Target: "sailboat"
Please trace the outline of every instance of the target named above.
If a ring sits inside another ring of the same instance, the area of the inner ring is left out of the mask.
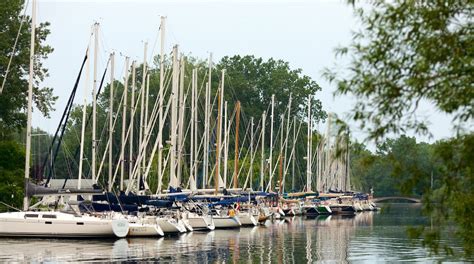
[[[33,211],[29,210],[29,198],[28,194],[30,163],[31,139],[32,101],[34,55],[35,45],[36,0],[32,0],[32,13],[30,57],[27,118],[27,130],[25,162],[25,192],[23,202],[23,210],[18,212],[12,212],[0,213],[0,236],[46,237],[124,237],[128,234],[129,228],[128,221],[122,218],[118,219],[114,219],[105,217],[97,217],[90,215],[83,215],[53,211],[45,212]]]

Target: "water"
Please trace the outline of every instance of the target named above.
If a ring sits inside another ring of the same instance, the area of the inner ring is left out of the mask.
[[[461,261],[463,260],[452,256],[431,256],[428,251],[421,246],[421,242],[407,239],[407,226],[429,225],[429,220],[420,215],[420,206],[409,204],[391,204],[390,209],[379,212],[369,212],[359,213],[353,217],[339,217],[333,216],[310,219],[303,217],[297,217],[284,221],[267,222],[266,226],[228,230],[218,230],[211,232],[196,232],[156,239],[150,238],[109,240],[41,239],[20,239],[6,238],[0,239],[0,262],[23,262],[50,263],[87,261],[94,262],[117,261],[137,262],[146,261],[207,263],[205,262],[250,263],[302,263],[323,261],[333,263],[364,262],[418,262]],[[445,241],[459,251],[459,244],[451,237],[452,241]]]

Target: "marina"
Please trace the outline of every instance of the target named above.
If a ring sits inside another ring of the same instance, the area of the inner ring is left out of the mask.
[[[0,196],[0,262],[60,263],[64,262],[271,263],[474,262],[471,198],[472,188],[472,93],[457,93],[461,90],[470,91],[472,51],[467,44],[472,35],[471,7],[462,0],[453,5],[443,2],[378,1],[361,6],[356,0],[337,4],[320,2],[277,3],[215,2],[192,4],[185,1],[129,3],[115,2],[53,3],[37,0],[6,0],[1,9],[2,36],[0,58]],[[330,45],[342,66],[329,67],[320,44],[335,37],[337,23],[361,28],[350,33],[349,46]],[[438,121],[431,125],[426,104],[438,115],[451,115],[451,136],[433,137]],[[325,11],[337,6],[336,10],[351,9],[355,20],[349,23]],[[54,62],[47,57],[57,48],[62,49]],[[78,18],[64,20],[62,11]],[[329,90],[333,98],[330,104],[325,97]],[[47,36],[58,27],[60,34]],[[105,18],[89,19],[103,13]],[[89,10],[79,18],[79,10]]]
[[[165,263],[187,262],[196,263],[210,262],[289,263],[324,262],[369,262],[374,261],[395,262],[399,261],[418,262],[455,261],[469,261],[469,259],[433,256],[417,244],[408,239],[405,230],[409,225],[429,225],[429,220],[422,216],[418,204],[389,204],[390,210],[359,213],[353,217],[333,216],[322,216],[309,219],[305,217],[293,217],[285,221],[269,221],[263,226],[201,232],[197,231],[158,238],[96,239],[79,240],[75,239],[64,239],[3,238],[0,242],[0,262],[71,262],[86,261],[93,262],[126,261],[159,261]],[[443,241],[454,245],[455,250],[459,250],[459,243],[450,237]]]
[[[339,214],[354,215],[356,211],[374,211],[378,208],[371,200],[372,195],[353,191],[351,187],[347,130],[342,132],[329,113],[326,134],[313,151],[314,121],[311,95],[307,96],[306,124],[292,117],[292,94],[283,113],[274,112],[279,99],[272,93],[267,115],[265,110],[260,120],[260,129],[254,129],[254,117],[242,121],[240,115],[246,113],[240,101],[228,102],[224,96],[226,69],[221,69],[217,85],[213,85],[214,64],[211,53],[204,76],[199,76],[198,67],[187,69],[187,57],[174,45],[169,58],[164,49],[166,36],[166,17],[161,17],[159,32],[160,51],[158,63],[153,69],[148,60],[148,43],[144,42],[144,54],[142,64],[124,57],[123,84],[115,72],[116,54],[112,51],[105,67],[102,79],[99,84],[97,59],[99,51],[100,24],[93,23],[91,37],[78,76],[59,124],[45,156],[33,180],[30,176],[31,129],[32,114],[28,113],[23,211],[0,213],[0,236],[43,237],[158,237],[189,232],[196,230],[233,229],[249,226],[265,225],[267,221],[283,220],[296,215],[313,216]],[[81,134],[74,155],[65,161],[77,164],[77,168],[69,168],[68,172],[56,170],[57,156],[62,152],[63,138],[80,83],[84,86],[84,94],[82,107]],[[296,156],[295,149],[302,124],[307,127],[305,156]],[[306,161],[305,185],[295,186],[295,166],[297,161]],[[254,175],[254,160],[258,150],[261,156],[260,175]],[[233,144],[234,157],[231,170],[229,166],[230,133],[234,131]],[[107,111],[107,124],[97,124],[98,111]],[[36,1],[32,1],[32,29],[36,27]],[[34,62],[35,34],[31,34],[31,66]],[[150,77],[159,78],[159,87],[150,87]],[[88,97],[92,86],[92,111],[88,110]],[[238,165],[249,160],[251,169],[244,170]],[[34,72],[30,71],[29,87],[31,92]],[[102,90],[110,94],[108,98],[98,98]],[[228,103],[235,104],[233,114],[229,114]],[[110,81],[103,90],[104,79],[107,74]],[[84,152],[86,144],[90,144],[91,153]],[[86,139],[86,131],[91,131],[91,139]],[[244,131],[243,138],[238,137],[240,130]],[[90,72],[91,64],[93,69],[92,82]],[[170,138],[162,138],[166,131]],[[204,106],[204,115],[198,110]],[[98,126],[103,130],[98,136]],[[121,92],[113,91],[121,86]],[[121,120],[121,128],[115,125]],[[204,90],[205,97],[199,97]]]

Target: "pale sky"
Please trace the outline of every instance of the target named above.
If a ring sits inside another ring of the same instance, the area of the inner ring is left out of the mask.
[[[351,39],[351,31],[358,27],[351,8],[344,0],[250,1],[198,1],[175,0],[171,1],[65,1],[39,0],[38,5],[38,21],[49,21],[51,32],[46,42],[56,49],[44,63],[51,75],[43,84],[54,88],[54,92],[59,98],[50,119],[43,119],[37,112],[33,117],[33,126],[38,126],[50,132],[54,132],[74,83],[88,43],[92,24],[96,21],[101,24],[100,56],[100,76],[110,52],[113,51],[124,56],[116,56],[116,76],[120,77],[123,73],[125,55],[142,62],[143,58],[143,41],[149,41],[149,58],[152,49],[155,56],[159,50],[158,30],[161,16],[167,16],[166,37],[167,52],[175,44],[179,44],[181,52],[206,59],[212,51],[215,63],[224,55],[253,55],[257,57],[281,59],[289,62],[292,68],[301,68],[304,74],[313,78],[324,90],[316,95],[321,100],[326,111],[337,113],[341,117],[345,117],[355,100],[345,97],[333,98],[334,85],[327,82],[321,76],[323,68],[334,66],[335,60],[333,49],[339,45],[347,45]],[[451,119],[445,115],[437,112],[428,104],[424,104],[418,114],[429,117],[433,139],[418,137],[425,141],[431,141],[454,135],[449,124]],[[355,125],[351,126],[354,137],[362,139],[364,135]],[[82,102],[83,86],[81,84],[76,103]]]

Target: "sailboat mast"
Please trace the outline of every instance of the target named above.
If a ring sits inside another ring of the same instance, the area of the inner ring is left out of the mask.
[[[81,128],[80,152],[79,164],[78,173],[78,184],[77,189],[81,189],[82,172],[83,168],[84,152],[85,130],[86,123],[87,109],[87,102],[88,90],[89,82],[88,77],[90,73],[89,72],[89,60],[86,65],[85,73],[86,79],[84,83],[84,95],[83,112]],[[86,56],[88,59],[89,55],[89,47],[86,52]]]
[[[170,177],[169,186],[176,187],[178,184],[176,176],[176,144],[177,136],[176,138],[177,126],[177,117],[178,103],[177,101],[179,81],[178,48],[177,44],[173,48],[173,63],[171,100],[171,123],[170,140],[171,144],[170,149]]]
[[[36,0],[33,0],[31,8],[31,32],[30,55],[30,74],[28,82],[28,104],[26,124],[26,142],[25,165],[25,193],[23,197],[23,210],[28,210],[29,204],[27,190],[28,183],[30,176],[30,164],[31,142],[31,118],[33,94],[33,70],[35,54],[35,40],[36,18]]]
[[[124,178],[125,170],[125,148],[126,144],[125,139],[126,126],[127,114],[127,100],[128,102],[127,96],[128,92],[129,70],[129,57],[125,57],[125,75],[123,96],[124,100],[122,114],[122,119],[121,140],[121,150],[120,159],[121,163],[120,184],[120,191],[123,191]]]
[[[254,156],[254,119],[252,116],[250,120],[251,126],[251,132],[250,149],[251,156],[250,169],[250,180],[249,187],[250,185],[250,190],[252,190],[253,174],[253,170]]]
[[[261,138],[261,159],[260,178],[260,185],[261,191],[264,191],[264,185],[265,159],[264,146],[265,148],[265,123],[266,113],[265,110],[262,114],[262,119]]]
[[[146,59],[148,42],[144,42],[144,58],[142,72],[142,77],[140,101],[140,115],[139,138],[139,147],[138,152],[139,150],[138,157],[142,156],[141,161],[142,164],[139,167],[139,174],[137,178],[137,190],[140,190],[140,184],[144,169],[146,165],[146,148],[142,148],[141,146],[144,140],[144,128],[145,110],[146,112],[145,105],[145,97],[147,97],[146,92],[146,83],[147,67],[147,63]],[[142,152],[144,153],[139,153]]]
[[[111,192],[112,190],[113,182],[112,184],[113,168],[113,161],[112,163],[113,157],[113,109],[114,87],[114,60],[115,54],[111,53],[110,57],[111,69],[110,78],[109,105],[109,155],[108,160],[109,164],[108,169],[108,191]]]
[[[97,123],[96,114],[97,111],[96,106],[97,95],[96,95],[98,87],[97,76],[97,71],[98,65],[97,67],[98,53],[98,40],[99,42],[98,36],[99,24],[95,22],[94,27],[94,78],[92,90],[92,147],[92,161],[91,170],[93,183],[96,183],[96,149],[97,145],[96,134],[96,121]]]
[[[163,107],[164,99],[163,95],[164,85],[164,53],[165,37],[165,33],[166,17],[161,16],[160,31],[160,72],[159,95],[159,125],[161,126],[164,121],[163,116]],[[163,147],[162,138],[162,133],[159,133],[158,138],[158,147],[157,168],[158,186],[157,190],[161,192],[162,180],[162,151]]]
[[[181,185],[182,181],[182,171],[183,149],[184,128],[185,112],[185,107],[184,88],[185,66],[185,57],[181,54],[180,67],[179,90],[179,113],[178,126],[177,161],[177,173],[178,185]]]
[[[293,119],[293,133],[292,150],[292,154],[293,152],[292,159],[292,191],[296,190],[295,189],[295,176],[296,170],[295,172],[296,156],[295,150],[296,140],[296,116],[294,116]]]
[[[224,142],[223,140],[224,153],[223,176],[224,186],[227,186],[227,182],[228,158],[229,135],[229,126],[230,122],[228,122],[228,118],[227,114],[228,110],[228,103],[226,100],[224,103],[224,130]]]
[[[241,106],[240,101],[237,101],[236,106],[236,119],[235,138],[235,147],[234,166],[234,173],[233,177],[234,181],[233,184],[233,188],[237,188],[238,182],[238,178],[239,156],[239,135],[240,115],[240,110]]]
[[[135,104],[135,100],[136,78],[136,68],[135,61],[133,61],[132,64],[132,79],[131,84],[132,82],[131,95],[131,105],[130,110],[131,114],[130,119],[130,125],[129,156],[129,180],[133,179],[132,178],[134,163],[133,155],[134,145],[134,114],[136,106]]]
[[[283,185],[282,187],[283,179],[283,162],[284,156],[283,158],[284,136],[284,114],[281,114],[280,117],[281,120],[280,125],[281,129],[280,138],[280,144],[279,163],[279,192],[280,194],[283,193]]]
[[[197,91],[198,83],[198,71],[199,70],[195,69],[194,90],[195,93],[194,98],[194,121],[193,119],[194,125],[194,160],[193,158],[194,167],[193,165],[194,171],[194,189],[197,189],[197,185],[198,165],[198,150],[199,152],[198,145],[198,124],[199,126],[198,117],[198,110],[197,112],[198,107],[197,106],[199,94]]]
[[[196,85],[195,87],[196,75],[196,69],[193,69],[192,73],[191,92],[191,99],[190,128],[190,150],[189,169],[190,189],[193,191],[197,190],[196,189],[196,181],[195,164],[194,159],[195,161],[194,151],[195,145],[194,147],[195,131],[195,93]]]
[[[216,162],[214,183],[215,185],[215,194],[219,193],[218,192],[219,187],[220,167],[220,148],[221,142],[222,120],[222,110],[223,104],[222,104],[224,92],[224,82],[225,70],[222,70],[221,85],[220,90],[219,88],[218,105],[217,130],[216,145]]]
[[[311,104],[311,96],[308,96],[308,120],[307,141],[307,155],[306,159],[307,163],[307,184],[306,189],[307,193],[312,191],[311,187],[312,183],[311,180],[312,171],[311,166],[312,168],[312,161],[311,163],[312,157],[312,129]]]
[[[286,135],[284,145],[283,167],[284,169],[283,174],[282,191],[283,193],[285,190],[285,186],[287,173],[288,167],[286,164],[287,164],[287,155],[289,138],[290,128],[290,120],[291,110],[292,94],[290,93],[289,101],[287,111],[287,116]]]
[[[274,112],[274,108],[275,96],[276,95],[272,94],[271,101],[271,114],[270,119],[271,117],[270,126],[270,149],[268,163],[269,161],[269,192],[273,191],[272,190],[272,181],[273,175],[272,162],[273,142],[273,132]]]
[[[210,109],[210,95],[211,85],[212,63],[212,52],[209,57],[209,62],[208,77],[208,81],[206,85],[205,102],[205,112],[204,110],[205,115],[204,138],[203,155],[204,153],[203,162],[203,171],[202,188],[205,189],[208,176],[209,149],[209,137]]]

